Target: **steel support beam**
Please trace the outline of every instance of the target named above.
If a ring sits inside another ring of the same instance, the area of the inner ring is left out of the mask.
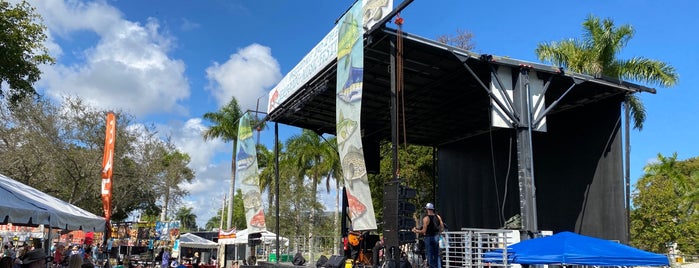
[[[514,103],[515,111],[519,116],[520,122],[516,124],[518,176],[520,197],[520,210],[522,222],[522,230],[526,232],[524,239],[533,237],[538,231],[537,215],[536,190],[534,176],[533,148],[532,143],[532,111],[531,107],[532,101],[530,92],[529,77],[529,69],[525,67],[520,67],[518,78],[514,88]]]

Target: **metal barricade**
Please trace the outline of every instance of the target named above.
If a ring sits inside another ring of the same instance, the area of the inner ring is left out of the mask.
[[[507,262],[499,263],[489,263],[485,261],[484,254],[495,249],[504,248],[509,245],[519,242],[519,231],[515,230],[493,229],[477,229],[465,228],[460,231],[449,231],[443,233],[446,245],[442,250],[442,267],[448,268],[453,267],[508,267]],[[503,253],[503,261],[506,257],[506,250]]]

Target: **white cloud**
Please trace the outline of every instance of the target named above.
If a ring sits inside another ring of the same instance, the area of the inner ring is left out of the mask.
[[[222,64],[216,62],[206,70],[207,76],[210,82],[209,89],[216,98],[220,106],[227,104],[234,96],[243,110],[254,109],[256,106],[258,98],[262,97],[260,101],[260,110],[266,110],[266,95],[269,89],[277,83],[281,78],[279,63],[272,57],[270,48],[257,44],[252,44],[231,55],[228,61]]]
[[[223,197],[229,190],[231,169],[230,158],[232,147],[231,143],[225,143],[220,139],[204,141],[202,133],[206,128],[202,123],[202,118],[193,118],[183,122],[171,122],[167,125],[157,125],[156,129],[161,135],[170,137],[172,142],[179,150],[188,154],[191,159],[189,166],[195,171],[195,179],[190,183],[184,183],[180,186],[191,194],[184,201],[184,205],[193,208],[192,212],[197,216],[197,224],[203,228],[209,218],[213,217],[221,206]],[[217,163],[216,155],[224,156]]]
[[[72,36],[87,33],[96,35],[98,41],[94,44],[79,44],[88,48],[77,51],[70,51],[71,55],[78,54],[84,61],[68,65],[60,63],[42,68],[42,79],[39,84],[46,90],[47,95],[57,99],[64,95],[79,96],[91,105],[111,109],[122,109],[137,116],[156,113],[166,113],[187,114],[187,109],[179,103],[189,97],[189,85],[184,73],[186,65],[180,60],[169,58],[167,54],[173,42],[171,38],[161,33],[158,21],[151,19],[144,25],[123,19],[119,11],[103,2],[89,2],[49,0],[37,2],[37,9],[43,17],[50,32],[50,38],[47,43],[51,51],[57,51],[59,56],[66,52]]]
[[[196,23],[185,18],[182,19],[182,25],[181,23],[180,29],[186,31],[190,31],[195,30],[200,28],[201,26],[200,24]]]
[[[204,227],[207,221],[216,214],[223,204],[224,195],[227,195],[230,187],[230,161],[220,163],[198,173],[196,178],[191,184],[187,183],[180,186],[187,190],[191,193],[185,200],[185,205],[192,208],[193,214],[197,215],[197,226]]]
[[[172,121],[165,125],[157,125],[155,129],[163,136],[169,136],[174,144],[180,151],[185,152],[191,157],[190,167],[198,172],[208,169],[217,154],[222,153],[227,154],[228,158],[223,160],[230,160],[230,154],[232,150],[232,145],[224,142],[220,139],[216,139],[204,141],[202,134],[206,127],[202,123],[202,118],[193,118],[184,122]]]

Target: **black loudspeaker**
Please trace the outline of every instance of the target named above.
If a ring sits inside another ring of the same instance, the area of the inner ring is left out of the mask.
[[[299,266],[304,265],[306,262],[305,258],[304,258],[300,252],[296,253],[292,261],[293,264]]]
[[[326,263],[324,267],[333,268],[340,268],[345,266],[346,257],[342,256],[332,255],[330,258]]]
[[[362,147],[363,151],[365,160],[365,166],[368,174],[380,174],[380,162],[381,158],[380,151],[380,143],[379,141],[367,138],[362,138]]]
[[[316,264],[316,268],[324,267],[328,260],[328,259],[325,255],[321,255],[317,261]]]

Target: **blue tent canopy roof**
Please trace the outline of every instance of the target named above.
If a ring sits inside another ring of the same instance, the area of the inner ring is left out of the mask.
[[[669,266],[668,256],[649,252],[611,241],[581,235],[570,232],[562,232],[551,236],[522,241],[506,248],[508,263],[529,264],[559,264],[582,265],[615,266]],[[487,262],[503,262],[503,248],[484,254]]]

